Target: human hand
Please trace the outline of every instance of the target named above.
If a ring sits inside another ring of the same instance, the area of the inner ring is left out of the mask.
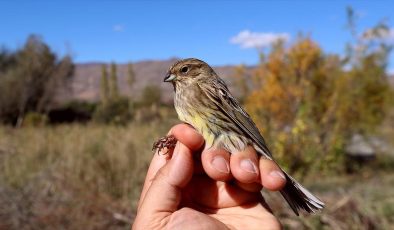
[[[277,165],[272,161],[258,157],[253,148],[248,148],[242,152],[231,154],[223,150],[205,150],[201,153],[204,140],[194,129],[187,125],[181,124],[173,127],[170,132],[178,141],[170,159],[159,154],[155,154],[149,168],[140,200],[136,218],[133,225],[133,229],[260,229],[281,229],[278,221],[269,210],[260,192],[263,185],[267,190],[278,191],[285,185],[285,179]]]

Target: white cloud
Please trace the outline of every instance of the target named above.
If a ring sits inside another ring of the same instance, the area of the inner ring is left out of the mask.
[[[123,25],[119,24],[113,26],[113,31],[116,32],[122,32],[126,29],[125,28]]]
[[[231,44],[238,44],[243,48],[262,48],[270,46],[273,43],[281,39],[282,40],[287,41],[290,39],[290,35],[287,33],[270,33],[252,32],[248,30],[243,30],[235,36],[230,39]]]

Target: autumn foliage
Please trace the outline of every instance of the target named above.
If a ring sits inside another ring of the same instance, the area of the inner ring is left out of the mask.
[[[379,40],[372,42],[362,39],[351,45],[351,51],[343,58],[338,55],[326,54],[312,38],[300,36],[293,44],[287,46],[282,42],[275,43],[266,56],[262,55],[261,61],[253,77],[253,88],[247,96],[245,102],[247,109],[266,138],[277,159],[291,171],[301,171],[304,175],[311,170],[342,169],[344,147],[354,133],[371,134],[381,122],[386,113],[390,90],[385,68],[389,46],[376,45]]]

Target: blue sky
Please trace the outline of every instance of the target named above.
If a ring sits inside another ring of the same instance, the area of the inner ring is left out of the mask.
[[[372,26],[385,17],[394,29],[394,1],[314,1],[310,0],[306,1],[195,1],[123,1],[119,0],[109,1],[97,0],[99,1],[0,1],[0,22],[0,45],[10,48],[20,47],[30,33],[39,34],[57,52],[63,54],[70,51],[76,62],[107,61],[125,62],[152,59],[165,59],[173,57],[196,57],[204,60],[213,65],[236,64],[255,64],[258,60],[258,53],[255,48],[246,48],[241,46],[263,45],[275,36],[282,35],[291,40],[297,37],[298,32],[309,33],[322,47],[327,52],[342,53],[346,42],[350,37],[344,26],[346,21],[345,12],[346,6],[352,6],[359,17],[358,24],[359,30]],[[394,70],[394,58],[392,54],[390,70]]]

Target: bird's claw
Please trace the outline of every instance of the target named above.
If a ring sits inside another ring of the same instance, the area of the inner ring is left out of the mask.
[[[169,153],[170,149],[174,149],[177,142],[177,140],[174,135],[171,135],[163,137],[156,141],[153,145],[152,151],[156,151],[157,149],[158,154],[163,153],[161,154],[165,155]],[[163,149],[166,148],[166,151],[162,153],[162,152]]]

